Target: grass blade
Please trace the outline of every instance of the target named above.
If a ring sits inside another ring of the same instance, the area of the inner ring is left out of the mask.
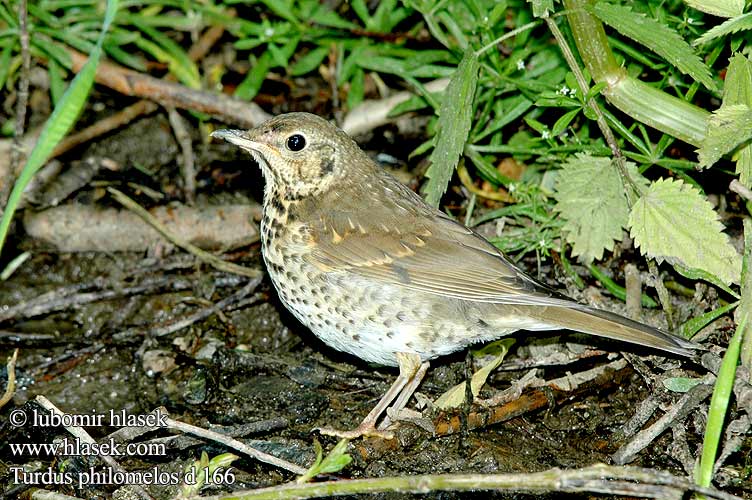
[[[43,165],[55,147],[74,124],[85,104],[90,90],[93,85],[97,67],[102,51],[103,40],[117,12],[118,0],[107,0],[107,6],[101,32],[97,44],[88,61],[73,80],[48,119],[33,150],[32,150],[22,171],[13,188],[4,212],[0,221],[0,252],[4,244],[11,221],[25,188],[35,174]]]
[[[443,98],[437,126],[438,130],[436,144],[430,158],[431,165],[426,174],[428,181],[425,188],[426,201],[432,205],[437,206],[449,183],[463,151],[471,126],[473,111],[473,101],[477,83],[479,63],[475,54],[472,50],[467,50],[448,86]]]

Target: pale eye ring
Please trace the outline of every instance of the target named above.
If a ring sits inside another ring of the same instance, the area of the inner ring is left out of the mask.
[[[294,152],[300,151],[306,147],[306,140],[304,136],[300,134],[294,134],[287,138],[286,145],[288,149]]]

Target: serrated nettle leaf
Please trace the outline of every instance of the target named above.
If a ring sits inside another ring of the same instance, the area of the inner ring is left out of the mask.
[[[553,0],[528,0],[528,2],[532,4],[532,9],[534,17],[540,18],[541,17],[547,17],[549,12],[553,11]]]
[[[741,257],[730,243],[727,235],[722,232],[724,228],[712,206],[698,190],[680,180],[662,179],[653,183],[633,207],[629,216],[630,233],[641,253],[660,261],[665,260],[672,264],[676,263],[689,268],[700,269],[713,275],[726,284],[739,282],[741,270]]]
[[[447,187],[464,148],[471,126],[473,111],[473,102],[477,83],[479,63],[474,51],[469,49],[465,53],[449,83],[442,99],[437,127],[436,145],[430,157],[431,165],[426,173],[428,180],[425,186],[426,201],[434,206],[438,206],[439,202]]]
[[[752,30],[752,11],[745,14],[740,15],[727,20],[721,24],[716,26],[709,30],[693,42],[693,45],[697,46],[708,42],[714,39],[744,30]],[[735,50],[732,46],[732,50]]]
[[[752,60],[741,54],[735,54],[729,60],[729,64],[724,82],[723,99],[723,105],[745,104],[752,107]]]
[[[724,85],[723,106],[742,104],[752,107],[752,60],[740,54],[737,54],[730,58],[730,63],[727,72]],[[752,187],[752,143],[740,149],[734,157],[736,164],[736,172],[739,177],[739,181],[748,188]]]
[[[721,17],[732,17],[742,14],[744,7],[744,0],[684,0],[686,4],[693,8],[706,13]]]
[[[676,31],[652,18],[632,11],[630,7],[603,2],[599,2],[593,6],[593,11],[602,21],[618,31],[623,35],[645,46],[665,59],[683,73],[687,74],[711,90],[716,89],[710,70],[682,37]]]
[[[708,121],[707,134],[698,150],[699,162],[699,167],[707,167],[712,165],[724,155],[734,150],[739,146],[752,140],[752,107],[745,104],[732,104],[734,105],[723,106],[714,112]]]
[[[610,158],[596,157],[583,153],[579,153],[564,164],[558,174],[555,198],[557,202],[555,208],[566,222],[561,230],[573,248],[573,255],[586,262],[602,259],[604,250],[612,250],[616,241],[621,241],[628,218],[628,208],[625,189],[618,171]],[[634,164],[628,163],[628,168],[631,176],[636,179],[641,178]]]

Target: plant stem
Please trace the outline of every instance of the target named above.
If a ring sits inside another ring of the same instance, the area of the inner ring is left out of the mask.
[[[641,187],[631,178],[626,168],[625,160],[614,135],[602,111],[593,97],[589,97],[586,103],[596,116],[596,122],[612,153],[623,184],[626,188],[628,206],[631,207],[636,201],[636,195],[642,195]],[[576,79],[582,96],[587,96],[589,92],[588,83],[574,55],[554,20],[549,17],[545,17],[545,21],[558,43],[563,55]],[[600,61],[604,63],[604,68],[611,65],[609,59],[613,59],[613,54],[609,51],[605,58]],[[601,31],[605,41],[605,33],[601,27]],[[599,36],[597,32],[594,36]]]
[[[552,492],[595,492],[607,495],[623,495],[641,498],[677,498],[689,491],[694,491],[712,498],[728,500],[739,498],[712,488],[694,485],[686,479],[635,467],[618,467],[599,465],[582,469],[570,470],[553,469],[535,473],[428,475],[373,478],[300,484],[290,483],[279,486],[254,490],[237,491],[227,494],[200,498],[204,500],[256,499],[270,499],[283,500],[387,492],[392,493],[428,493],[438,491],[473,491],[484,490],[537,493]]]
[[[710,113],[679,98],[670,95],[628,75],[624,69],[618,65],[608,44],[602,23],[587,10],[593,0],[564,0],[565,7],[568,11],[567,15],[580,56],[596,83],[603,82],[607,85],[602,92],[608,102],[632,118],[690,144],[699,146],[706,135],[706,123]]]

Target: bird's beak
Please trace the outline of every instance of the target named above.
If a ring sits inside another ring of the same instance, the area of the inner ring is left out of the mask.
[[[222,129],[211,133],[211,137],[222,139],[247,151],[253,153],[258,153],[267,158],[272,154],[279,154],[276,149],[267,144],[249,139],[247,131],[242,130]]]

